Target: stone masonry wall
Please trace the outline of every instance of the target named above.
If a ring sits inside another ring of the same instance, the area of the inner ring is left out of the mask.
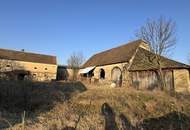
[[[108,65],[100,66],[96,67],[94,71],[94,78],[99,79],[100,79],[100,71],[102,68],[105,72],[105,80],[110,81],[111,81],[112,76],[111,78],[112,69],[115,67],[119,67],[121,70],[123,74],[124,65],[125,66],[128,64],[126,63],[119,63],[117,64]],[[122,73],[123,77],[124,79],[125,77]]]
[[[37,81],[54,80],[56,79],[57,69],[57,65],[47,64],[40,63],[28,62],[21,61],[5,60],[0,60],[1,68],[3,65],[3,69],[0,70],[4,71],[21,70],[30,71],[32,79]]]
[[[185,92],[189,91],[190,93],[190,84],[189,77],[190,79],[189,75],[189,71],[186,69],[180,69],[178,70],[174,70],[174,84],[176,92]]]

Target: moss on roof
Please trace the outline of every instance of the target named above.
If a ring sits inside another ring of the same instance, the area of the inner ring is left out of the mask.
[[[155,57],[155,54],[142,48],[138,48],[138,50],[132,63],[131,68],[130,66],[129,71],[136,71],[149,70],[153,70],[158,69],[158,65],[157,61]],[[185,68],[189,69],[190,67],[190,66],[173,60],[167,58],[162,56],[160,56],[160,58],[161,68],[166,69],[176,69]]]

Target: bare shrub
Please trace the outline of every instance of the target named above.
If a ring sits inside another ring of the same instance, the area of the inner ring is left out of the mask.
[[[80,52],[73,52],[67,61],[68,65],[68,68],[69,66],[72,70],[72,74],[73,72],[72,76],[72,80],[75,80],[73,81],[77,80],[77,77],[79,69],[82,65],[84,61],[84,57],[82,53]]]

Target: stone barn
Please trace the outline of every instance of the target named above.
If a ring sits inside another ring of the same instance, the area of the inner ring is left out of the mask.
[[[119,86],[123,85],[124,86],[131,86],[136,87],[139,89],[153,89],[158,87],[160,82],[159,83],[158,68],[155,59],[155,54],[150,52],[150,48],[146,42],[142,40],[136,40],[124,45],[93,55],[83,66],[83,68],[79,72],[82,78],[90,79],[92,81],[100,81],[105,82]],[[172,89],[179,92],[184,91],[190,91],[189,78],[189,74],[190,66],[161,56],[161,66],[166,85],[168,89]]]
[[[21,51],[10,50],[4,49],[0,49],[0,78],[3,79],[3,78],[17,80],[26,80],[43,81],[47,81],[54,80],[56,79],[57,71],[57,64],[56,57],[54,56],[39,54],[32,53]]]

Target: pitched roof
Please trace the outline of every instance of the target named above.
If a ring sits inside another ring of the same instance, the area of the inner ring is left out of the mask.
[[[150,70],[154,70],[159,68],[157,66],[158,64],[154,62],[157,62],[155,58],[155,54],[142,48],[138,48],[138,50],[135,56],[131,66],[129,69],[129,71],[135,71]],[[161,68],[166,69],[176,69],[185,68],[190,69],[190,66],[173,60],[166,58],[162,56],[161,57],[161,61],[160,59],[161,67]]]
[[[26,52],[12,50],[4,49],[0,49],[0,59],[16,60],[18,61],[33,62],[38,63],[53,64],[57,64],[56,57],[56,56],[45,55],[43,54],[38,54]]]
[[[131,58],[140,44],[140,43],[145,42],[141,40],[137,40],[132,42],[131,42],[127,44],[114,48],[100,53],[94,55],[82,66],[84,67],[95,66],[106,65],[111,64],[124,62],[128,62]]]
[[[107,65],[112,64],[125,62],[129,62],[133,55],[136,54],[132,63],[132,64],[129,69],[129,71],[146,70],[153,70],[158,68],[154,56],[155,58],[155,54],[151,52],[140,47],[139,47],[141,43],[146,43],[145,41],[141,40],[137,40],[126,44],[112,49],[93,55],[83,66],[83,67],[96,66]],[[166,69],[167,68],[174,68],[172,69],[179,68],[186,68],[190,69],[190,66],[173,60],[163,57],[161,57],[161,67]],[[136,52],[137,48],[138,49],[137,54]],[[154,60],[153,62],[150,60]]]

